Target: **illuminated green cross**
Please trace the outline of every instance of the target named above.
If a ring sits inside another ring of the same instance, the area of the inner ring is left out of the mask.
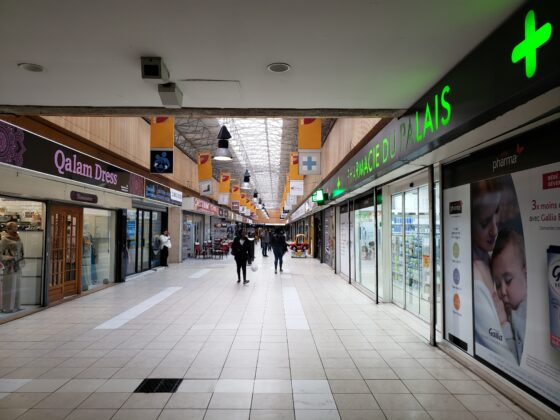
[[[537,63],[537,56],[536,52],[538,48],[547,42],[550,38],[552,30],[552,25],[549,23],[543,24],[537,31],[535,27],[535,14],[533,10],[530,10],[527,14],[525,20],[525,38],[523,41],[516,45],[512,52],[511,57],[512,63],[516,63],[524,58],[525,58],[525,70],[527,78],[533,77],[536,71]]]
[[[340,179],[338,176],[337,185],[337,189],[340,189],[341,183]]]

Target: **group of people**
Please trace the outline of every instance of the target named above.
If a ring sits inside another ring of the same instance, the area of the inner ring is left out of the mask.
[[[247,237],[247,231],[242,228],[234,239],[231,252],[235,259],[237,268],[237,282],[241,283],[241,273],[243,276],[243,284],[249,283],[246,277],[246,270],[247,264],[251,264],[254,257],[254,242]],[[273,233],[268,230],[264,230],[260,237],[262,252],[263,257],[267,257],[267,251],[272,249],[275,259],[274,263],[276,275],[279,267],[281,273],[283,270],[283,256],[288,248],[283,230],[278,229]]]
[[[471,185],[472,215],[472,244],[475,315],[475,338],[477,342],[509,362],[520,365],[524,346],[527,309],[527,269],[523,234],[518,212],[517,198],[510,178],[504,177],[500,179],[485,180]]]

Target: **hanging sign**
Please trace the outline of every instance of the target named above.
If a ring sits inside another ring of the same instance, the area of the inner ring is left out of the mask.
[[[321,175],[321,150],[305,150],[301,149],[299,152],[299,175]]]
[[[304,194],[304,181],[302,180],[290,180],[289,189],[289,194],[295,196],[303,196]]]
[[[213,190],[213,182],[212,178],[207,180],[203,180],[199,181],[199,193],[204,196],[209,196],[213,195],[214,191]]]
[[[150,172],[155,173],[173,173],[173,158],[174,136],[174,117],[158,116],[160,117],[152,117],[150,125]]]
[[[303,180],[303,175],[300,175],[298,168],[299,160],[299,156],[297,152],[291,152],[290,155],[289,178],[291,180]]]

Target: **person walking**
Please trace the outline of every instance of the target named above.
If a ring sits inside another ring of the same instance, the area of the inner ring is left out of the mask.
[[[170,237],[168,230],[164,230],[162,234],[161,234],[159,238],[160,240],[160,265],[164,267],[168,267],[168,261],[167,263],[169,253],[169,249],[172,247]]]
[[[267,252],[269,247],[270,241],[270,235],[267,229],[264,229],[262,234],[261,235],[261,243],[262,253],[263,257],[268,257]]]
[[[240,283],[241,279],[241,270],[243,274],[243,284],[249,283],[249,280],[246,279],[246,268],[249,257],[250,252],[248,239],[246,235],[246,232],[243,228],[234,239],[232,246],[232,253],[235,259],[237,268],[237,276],[238,278],[237,283]]]
[[[272,238],[271,244],[275,259],[274,264],[275,270],[275,274],[277,274],[277,268],[279,263],[280,268],[280,272],[283,272],[283,256],[287,249],[287,245],[284,234],[282,230],[278,228]]]

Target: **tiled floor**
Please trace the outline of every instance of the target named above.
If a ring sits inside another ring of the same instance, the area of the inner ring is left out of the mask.
[[[236,283],[233,259],[207,264],[200,260],[172,267],[0,326],[0,419],[91,419],[95,420],[248,419],[427,419],[525,419],[530,417],[484,382],[426,342],[398,318],[402,312],[391,305],[377,305],[314,260],[288,259],[283,274],[273,275],[272,258],[258,258],[259,272],[248,271],[250,283],[245,286]],[[176,393],[134,394],[134,390],[144,378],[185,378]]]

